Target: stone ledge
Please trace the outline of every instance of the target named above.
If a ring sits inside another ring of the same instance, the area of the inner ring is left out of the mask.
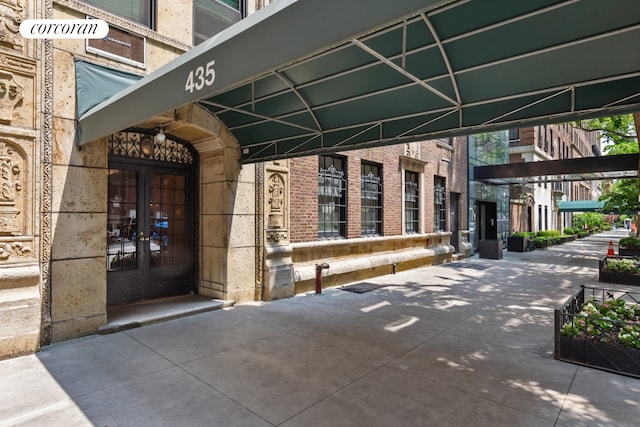
[[[106,334],[134,328],[159,322],[229,307],[233,305],[235,301],[228,301],[216,300],[198,295],[184,296],[169,298],[121,307],[109,310],[107,324],[98,328],[99,334]]]
[[[439,255],[453,255],[453,247],[447,245],[438,247],[415,250],[394,252],[377,255],[344,259],[326,260],[330,267],[323,272],[323,278],[334,275],[340,275],[360,270],[369,270],[377,267],[386,266],[390,266],[388,273],[392,273],[392,265],[397,264],[406,263],[412,261],[429,258],[433,258]],[[315,279],[316,269],[316,263],[294,264],[294,278],[295,282],[300,282]]]
[[[292,244],[294,263],[316,262],[327,262],[334,259],[345,258],[350,258],[361,256],[373,256],[388,253],[443,247],[449,247],[451,232],[443,233],[432,233],[376,237],[334,240],[324,240]]]
[[[0,269],[0,290],[34,286],[38,286],[40,281],[40,269],[38,264],[33,264],[29,265],[22,265],[2,266]]]
[[[39,285],[40,278],[38,265],[11,267],[3,266],[0,270],[0,359],[8,358],[33,353],[39,349],[41,321],[41,303]]]
[[[329,265],[328,269],[323,270],[322,277],[322,287],[326,288],[393,273],[394,272],[449,262],[453,259],[454,247],[447,245],[422,249],[392,252],[376,255],[370,255],[345,259],[325,260]],[[316,263],[294,264],[294,293],[297,294],[314,290],[315,284]]]

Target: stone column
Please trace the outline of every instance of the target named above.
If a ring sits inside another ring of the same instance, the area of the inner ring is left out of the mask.
[[[34,53],[35,43],[24,39],[18,32],[18,26],[26,17],[25,2],[0,0],[0,72],[0,359],[36,352],[40,344],[41,312],[41,270],[38,262],[39,250],[39,234],[40,167],[38,73],[40,63]]]
[[[264,261],[263,300],[271,300],[292,297],[294,293],[292,249],[289,239],[289,214],[290,210],[289,189],[289,166],[287,160],[269,162],[264,165],[265,169],[264,180],[264,214],[265,228],[264,251],[265,257]]]
[[[201,188],[201,244],[199,293],[210,297],[239,302],[251,301],[255,299],[255,260],[256,256],[255,237],[255,165],[241,165],[239,161],[239,150],[235,147],[230,146],[201,154],[202,169]],[[231,137],[227,135],[223,139],[229,142]]]

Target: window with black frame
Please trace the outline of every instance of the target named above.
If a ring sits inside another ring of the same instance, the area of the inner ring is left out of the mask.
[[[90,4],[106,11],[138,23],[153,29],[155,26],[155,14],[156,0],[83,0],[84,3]]]
[[[194,13],[193,44],[197,45],[237,22],[246,16],[246,0],[194,0]]]
[[[410,234],[419,233],[419,175],[417,172],[405,171],[404,192],[405,192],[404,203],[405,233]]]
[[[517,128],[513,129],[509,129],[508,131],[509,145],[510,147],[519,146],[520,141],[519,134],[519,130],[520,129]]]
[[[346,188],[347,182],[345,170],[345,162],[343,158],[331,156],[319,156],[318,191],[318,237],[321,239],[334,239],[346,237]]]
[[[377,236],[382,235],[382,189],[381,166],[368,163],[362,163],[361,168],[361,236]]]
[[[434,179],[434,227],[436,232],[446,231],[446,195],[445,178],[436,176]]]

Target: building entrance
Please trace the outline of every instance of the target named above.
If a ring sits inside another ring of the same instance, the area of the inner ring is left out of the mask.
[[[494,202],[478,201],[475,206],[476,226],[476,247],[478,247],[477,242],[480,240],[493,240],[497,239],[497,204]]]
[[[194,173],[186,168],[137,161],[110,158],[108,182],[107,231],[107,306],[111,307],[156,298],[186,294],[195,290],[194,236],[196,232],[194,224]]]

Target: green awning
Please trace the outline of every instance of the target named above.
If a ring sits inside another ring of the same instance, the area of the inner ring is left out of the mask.
[[[636,0],[439,0],[278,0],[210,39],[78,118],[78,143],[86,143],[189,103],[198,102],[222,120],[239,142],[243,163],[481,132],[485,131],[640,111],[640,1]]]
[[[112,68],[76,59],[75,64],[76,88],[76,105],[77,115],[80,117],[92,108],[130,86],[134,83],[144,77]]]
[[[605,203],[595,200],[581,200],[577,201],[558,201],[558,210],[561,212],[588,212],[601,211]]]

